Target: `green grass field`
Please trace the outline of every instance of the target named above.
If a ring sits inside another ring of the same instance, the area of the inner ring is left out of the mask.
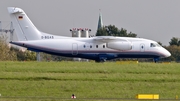
[[[159,94],[161,99],[175,99],[176,95],[180,96],[180,64],[176,63],[167,64],[157,63],[158,64],[152,63],[124,64],[121,64],[114,62],[97,63],[93,62],[0,62],[0,93],[1,95],[0,100],[4,101],[4,100],[8,101],[12,100],[19,101],[30,101],[28,100],[36,101],[45,100],[49,101],[64,100],[64,101],[71,100],[70,98],[72,94],[75,94],[77,98],[76,100],[96,100],[101,101],[106,100],[135,99],[136,94]]]

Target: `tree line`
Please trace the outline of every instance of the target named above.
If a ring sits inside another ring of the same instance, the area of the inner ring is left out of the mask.
[[[123,28],[119,29],[116,27],[114,26],[116,25],[108,25],[110,26],[106,26],[101,28],[97,30],[96,35],[97,36],[114,36],[129,37],[136,37],[137,35],[137,34],[130,32],[128,33],[126,29]]]
[[[5,35],[1,35],[0,38],[0,61],[18,61],[16,60],[21,61],[31,61],[36,60],[35,52],[27,51],[23,51],[18,48],[12,47],[11,46],[11,45],[7,43],[7,37]]]
[[[165,60],[172,61],[180,62],[180,39],[176,37],[173,37],[169,43],[169,46],[162,46],[165,48],[171,53],[171,56],[167,58],[163,59]]]

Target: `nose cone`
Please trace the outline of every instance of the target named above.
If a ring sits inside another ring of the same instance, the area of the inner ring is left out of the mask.
[[[166,53],[166,57],[170,57],[171,55],[171,54],[168,50]]]
[[[170,57],[171,55],[171,53],[167,50],[165,48],[163,52],[164,54],[165,59],[166,57]]]

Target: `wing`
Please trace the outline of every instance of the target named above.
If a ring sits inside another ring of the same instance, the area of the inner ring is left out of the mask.
[[[107,43],[117,41],[122,41],[123,42],[124,41],[129,42],[127,39],[119,37],[109,36],[96,36],[98,37],[93,37],[95,41],[98,41]]]
[[[99,37],[94,37],[94,40],[97,41],[106,43],[107,47],[108,48],[118,50],[131,50],[132,48],[132,43],[129,41],[128,41],[126,37],[121,37],[107,36],[97,36]]]

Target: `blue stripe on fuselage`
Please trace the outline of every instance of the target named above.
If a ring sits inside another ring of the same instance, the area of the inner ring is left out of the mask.
[[[107,60],[109,60],[117,58],[157,58],[161,57],[159,55],[159,53],[147,51],[144,52],[136,51],[121,52],[115,51],[105,51],[101,50],[95,51],[87,50],[89,51],[85,50],[87,51],[78,51],[78,53],[73,55],[72,52],[72,50],[53,50],[41,48],[40,49],[28,48],[28,50],[30,50],[40,52],[44,52],[50,54],[62,56],[69,57],[74,57],[83,58],[95,60],[99,59],[100,55],[104,55],[102,56],[106,57]]]

